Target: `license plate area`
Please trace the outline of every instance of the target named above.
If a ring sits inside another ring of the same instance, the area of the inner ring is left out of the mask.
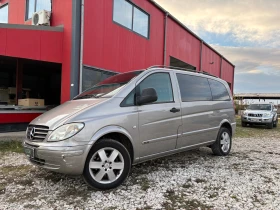
[[[260,120],[258,119],[251,118],[251,121],[254,122],[260,122]]]
[[[35,149],[33,148],[28,147],[24,147],[24,151],[26,155],[30,158],[34,159],[34,157]]]

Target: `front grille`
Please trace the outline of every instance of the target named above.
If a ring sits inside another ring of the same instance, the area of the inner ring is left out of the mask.
[[[248,116],[253,117],[262,117],[262,114],[248,114]]]
[[[35,125],[29,125],[27,129],[27,139],[31,140],[32,141],[43,141],[46,137],[49,131],[49,127],[45,126]]]

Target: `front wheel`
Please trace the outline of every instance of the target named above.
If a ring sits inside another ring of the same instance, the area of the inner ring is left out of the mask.
[[[228,128],[222,127],[219,132],[217,137],[216,141],[211,147],[213,154],[217,155],[218,156],[225,156],[229,154],[231,149],[232,142],[231,133]]]
[[[242,127],[246,127],[248,125],[246,123],[242,121]]]
[[[274,123],[273,120],[271,123],[267,124],[267,128],[269,129],[273,129],[274,125],[273,127]]]
[[[278,118],[277,118],[274,123],[273,127],[275,127],[276,128],[278,124]]]
[[[83,176],[87,184],[93,188],[100,190],[107,190],[115,188],[122,184],[125,180],[129,174],[131,166],[131,159],[129,153],[125,147],[125,146],[118,142],[114,140],[109,139],[105,139],[100,141],[100,142],[93,146],[92,150],[89,153],[85,165]]]

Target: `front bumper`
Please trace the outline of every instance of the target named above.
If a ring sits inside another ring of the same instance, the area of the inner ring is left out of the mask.
[[[84,165],[86,160],[87,154],[90,148],[90,145],[74,146],[73,147],[69,146],[48,146],[44,145],[36,144],[27,140],[24,140],[23,145],[24,147],[31,148],[34,152],[34,157],[28,157],[29,161],[33,164],[46,169],[57,172],[67,174],[75,175],[79,175],[83,173]]]
[[[264,125],[272,122],[273,121],[273,117],[254,117],[246,116],[242,116],[242,122],[253,124],[257,124]]]

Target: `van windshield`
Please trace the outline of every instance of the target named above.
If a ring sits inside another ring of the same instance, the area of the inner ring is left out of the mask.
[[[252,104],[246,109],[251,110],[264,110],[271,111],[271,105],[269,104]]]
[[[73,100],[76,100],[90,98],[109,98],[113,96],[121,89],[131,80],[138,75],[144,71],[135,71],[133,72],[132,72],[120,74],[110,77],[94,86],[86,90],[82,93],[74,98]]]

